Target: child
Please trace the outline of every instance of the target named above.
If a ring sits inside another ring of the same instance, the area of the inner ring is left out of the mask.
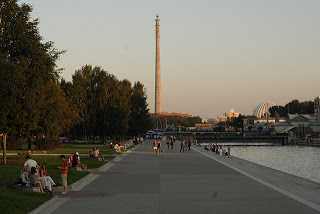
[[[68,164],[66,160],[64,155],[62,155],[61,154],[60,159],[62,162],[62,167],[58,166],[58,169],[62,170],[61,171],[61,184],[64,188],[64,192],[61,194],[66,195],[67,193],[67,178],[68,168]]]

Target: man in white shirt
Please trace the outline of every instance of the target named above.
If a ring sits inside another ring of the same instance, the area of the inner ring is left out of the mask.
[[[36,167],[34,168],[39,169],[40,168],[36,161],[31,159],[29,156],[26,156],[26,163],[25,161],[24,166],[28,166],[31,171],[32,166],[33,167]]]

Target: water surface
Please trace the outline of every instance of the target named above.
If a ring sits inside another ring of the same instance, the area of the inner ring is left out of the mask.
[[[320,183],[320,147],[290,146],[235,146],[231,148],[231,155],[249,161],[284,172],[301,177]]]

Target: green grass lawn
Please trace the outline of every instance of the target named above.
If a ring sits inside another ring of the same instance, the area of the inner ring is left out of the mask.
[[[43,203],[51,198],[51,196],[44,194],[39,193],[25,192],[18,190],[13,189],[13,186],[19,178],[25,159],[25,155],[16,155],[12,156],[7,156],[7,165],[3,165],[3,160],[1,155],[0,158],[0,214],[11,213],[27,213],[34,209]],[[40,165],[46,162],[48,169],[47,175],[50,175],[54,181],[58,184],[60,181],[60,170],[56,167],[61,166],[62,163],[58,156],[41,156],[33,155],[31,158],[37,161],[37,163]],[[98,168],[105,164],[106,162],[97,161],[96,159],[91,159],[88,157],[81,157],[81,163],[87,165],[89,169]],[[68,186],[90,173],[88,172],[81,172],[70,170],[68,172]],[[108,155],[104,157],[106,160],[110,160],[116,157],[112,155]],[[77,147],[73,148],[67,148],[74,152],[78,151],[80,153]],[[60,153],[62,151],[67,151],[66,148],[62,148],[56,153]],[[84,148],[81,152],[86,152],[88,148]]]
[[[52,198],[52,196],[46,194],[29,192],[25,192],[18,190],[12,189],[8,189],[0,187],[0,213],[3,214],[22,214],[27,213],[31,211],[39,206],[48,200]]]

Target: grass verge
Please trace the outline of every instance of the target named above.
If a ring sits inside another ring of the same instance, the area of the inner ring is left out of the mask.
[[[12,156],[7,156],[7,165],[3,165],[3,161],[1,157],[0,166],[0,214],[13,213],[27,213],[31,211],[51,198],[51,196],[46,194],[37,193],[29,192],[24,192],[20,190],[13,189],[13,186],[16,182],[20,176],[21,171],[23,165],[25,161],[25,156],[19,155]],[[31,158],[37,161],[38,164],[46,163],[48,168],[47,174],[51,176],[54,181],[58,184],[60,181],[60,170],[56,167],[61,166],[61,161],[58,156],[38,156],[34,155]],[[81,172],[69,170],[68,175],[68,186],[80,179],[89,174],[89,172]],[[105,164],[106,162],[97,161],[96,159],[92,159],[84,157],[81,157],[81,163],[88,165],[88,169],[98,168]],[[110,160],[116,156],[105,156],[105,159]]]

